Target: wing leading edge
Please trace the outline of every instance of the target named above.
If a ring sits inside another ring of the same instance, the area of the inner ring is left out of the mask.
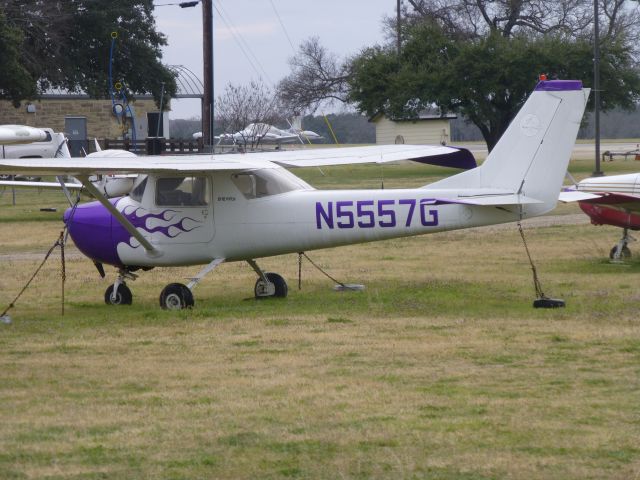
[[[398,145],[354,147],[287,151],[231,155],[213,155],[153,156],[146,157],[124,158],[95,156],[82,158],[62,158],[0,159],[0,172],[15,174],[48,175],[134,174],[156,173],[207,172],[211,171],[285,167],[306,167],[371,163],[382,163],[409,160],[437,165],[461,168],[472,168],[476,166],[474,157],[468,150],[450,147]]]

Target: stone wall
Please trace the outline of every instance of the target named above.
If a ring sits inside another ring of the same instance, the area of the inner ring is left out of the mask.
[[[0,124],[17,124],[35,127],[48,127],[57,132],[63,132],[65,128],[65,117],[86,117],[88,138],[110,138],[114,139],[122,136],[122,127],[112,113],[112,104],[110,100],[98,100],[74,97],[54,99],[48,98],[22,103],[21,107],[15,108],[10,101],[0,101]],[[157,107],[152,99],[138,99],[132,103],[136,118],[143,120],[142,124],[146,125],[147,112],[158,112]],[[27,112],[29,104],[35,107],[35,113]],[[142,138],[146,138],[146,132],[140,132],[137,128],[137,134],[144,133]]]

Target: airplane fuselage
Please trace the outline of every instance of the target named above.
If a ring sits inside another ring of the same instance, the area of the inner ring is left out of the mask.
[[[148,176],[143,195],[122,197],[111,201],[115,206],[158,251],[160,255],[150,255],[99,202],[78,206],[68,226],[74,242],[89,257],[99,262],[120,266],[168,266],[205,264],[217,258],[235,261],[443,231],[518,220],[518,212],[499,208],[490,209],[447,202],[447,198],[455,198],[456,192],[421,188],[380,190],[315,190],[300,181],[291,191],[260,196],[244,189],[246,172],[228,172],[202,178],[213,187],[207,189],[207,197],[190,206],[179,200],[160,201],[159,184],[167,179]],[[290,181],[293,175],[282,169],[271,169],[271,179],[282,175]]]
[[[635,173],[603,177],[587,178],[579,183],[576,190],[580,192],[602,194],[601,198],[579,202],[579,206],[590,218],[592,223],[596,225],[609,225],[636,230],[640,230],[640,216],[637,212],[637,199],[640,194],[640,174]]]

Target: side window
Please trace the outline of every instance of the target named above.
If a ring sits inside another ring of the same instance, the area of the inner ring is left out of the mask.
[[[285,170],[271,169],[267,168],[265,169],[259,169],[232,174],[231,179],[241,193],[248,199],[261,198],[310,187],[296,177]]]
[[[45,130],[46,138],[43,140],[41,140],[35,143],[41,143],[50,142],[52,141],[52,137],[50,132],[46,131]]]
[[[167,177],[158,179],[156,185],[156,205],[161,206],[206,206],[209,202],[209,183],[207,177],[203,176],[192,176],[190,177]]]

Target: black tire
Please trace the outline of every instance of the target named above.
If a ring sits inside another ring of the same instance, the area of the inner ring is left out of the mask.
[[[179,310],[193,307],[195,302],[191,290],[183,284],[177,283],[173,283],[166,286],[162,291],[159,299],[161,308],[167,310]]]
[[[112,302],[111,295],[114,289],[114,285],[110,285],[105,292],[104,300],[107,305],[132,305],[132,294],[130,290],[125,283],[119,284],[118,290],[116,294],[116,299]]]
[[[620,258],[627,259],[631,258],[631,253],[630,249],[626,246],[625,245],[622,249]],[[610,250],[609,258],[614,260],[614,256],[617,248],[617,245]]]
[[[268,298],[272,297],[279,298],[285,298],[288,293],[288,287],[286,282],[283,277],[276,273],[265,273],[265,275],[269,281],[274,285],[275,289],[273,293],[269,295],[264,293],[265,287],[263,280],[260,278],[257,279],[254,289],[254,293],[256,298]]]

